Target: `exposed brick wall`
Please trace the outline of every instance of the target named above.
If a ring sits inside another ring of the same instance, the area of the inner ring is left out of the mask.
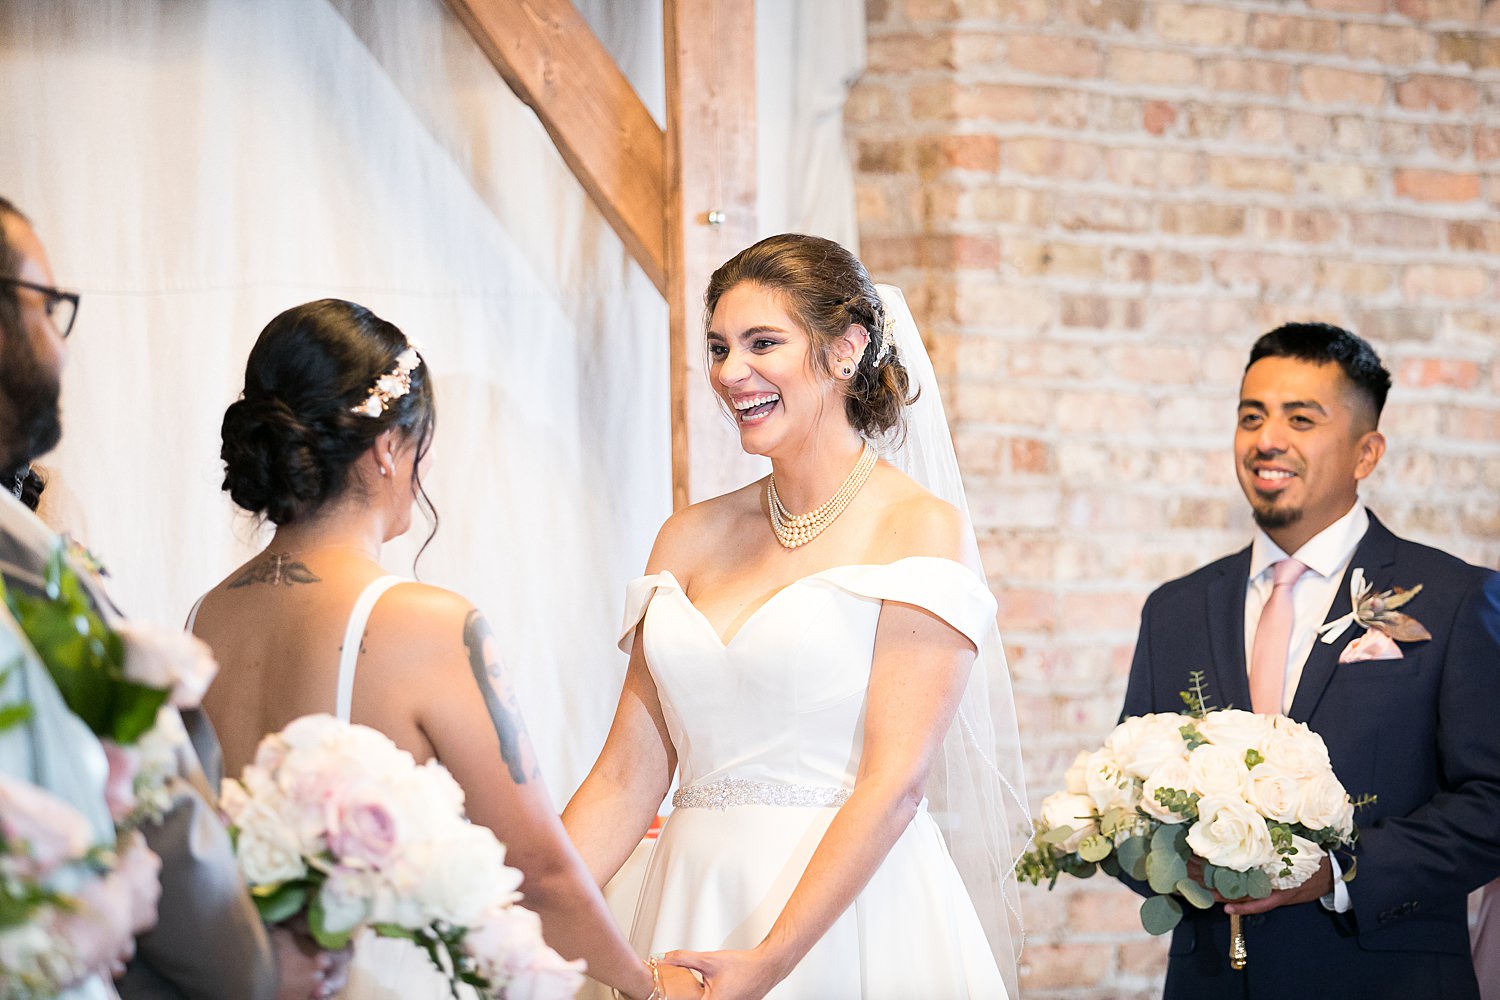
[[[1174,4],[1123,0],[868,0],[869,65],[846,114],[857,158],[863,257],[878,278],[904,284],[946,380],[946,395],[1011,657],[1034,800],[1056,787],[1076,750],[1099,744],[1120,704],[1141,601],[1154,585],[1245,544],[1250,522],[1229,461],[1235,389],[1252,338],[1286,318],[1319,318],[1350,326],[1375,342],[1397,377],[1384,425],[1392,446],[1365,497],[1396,530],[1491,566],[1500,558],[1500,0],[1248,0]],[[1134,896],[1098,880],[1024,893],[1030,934],[1022,981],[1030,998],[1155,996],[1166,951],[1139,931]]]

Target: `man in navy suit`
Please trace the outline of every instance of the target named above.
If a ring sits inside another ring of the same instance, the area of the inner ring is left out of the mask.
[[[1125,715],[1180,711],[1190,671],[1204,671],[1209,706],[1284,712],[1322,735],[1337,775],[1351,794],[1377,797],[1355,815],[1361,836],[1353,851],[1326,858],[1309,882],[1260,901],[1227,904],[1242,917],[1250,962],[1242,971],[1230,969],[1227,907],[1187,911],[1171,942],[1166,998],[1478,998],[1467,933],[1466,896],[1500,873],[1500,575],[1391,534],[1359,500],[1357,485],[1375,469],[1386,447],[1377,425],[1391,378],[1366,341],[1325,324],[1292,324],[1258,339],[1243,377],[1234,446],[1237,476],[1258,525],[1251,546],[1157,589],[1145,604],[1124,705]],[[1357,569],[1377,592],[1420,585],[1423,590],[1402,609],[1432,633],[1425,641],[1401,642],[1368,660],[1344,652],[1365,631],[1354,621],[1319,632],[1351,612],[1350,577]]]

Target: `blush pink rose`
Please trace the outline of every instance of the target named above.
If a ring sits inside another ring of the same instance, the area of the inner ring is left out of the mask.
[[[328,804],[328,844],[335,856],[345,864],[363,864],[378,869],[395,859],[401,836],[400,824],[396,812],[381,789],[373,784],[363,784]]]
[[[0,831],[13,851],[12,862],[20,874],[33,878],[44,878],[65,862],[83,857],[90,844],[90,830],[86,818],[70,805],[41,788],[0,773]]]
[[[101,740],[108,764],[108,774],[104,791],[106,802],[112,819],[118,824],[135,810],[137,804],[134,787],[140,764],[139,754],[134,748],[121,746],[110,740]]]

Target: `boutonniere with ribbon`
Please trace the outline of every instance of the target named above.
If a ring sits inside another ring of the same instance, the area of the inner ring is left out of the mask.
[[[1416,619],[1398,610],[1422,592],[1422,585],[1418,584],[1410,589],[1395,587],[1379,593],[1365,579],[1363,569],[1357,567],[1351,572],[1350,595],[1352,612],[1322,626],[1319,630],[1323,643],[1333,644],[1352,623],[1365,629],[1364,634],[1344,648],[1339,657],[1339,664],[1370,660],[1402,659],[1403,655],[1397,643],[1432,639],[1431,633]]]

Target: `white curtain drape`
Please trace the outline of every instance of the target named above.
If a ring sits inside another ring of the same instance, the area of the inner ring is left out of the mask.
[[[624,581],[638,573],[670,502],[666,307],[563,164],[532,112],[519,103],[440,0],[11,0],[0,6],[0,190],[33,218],[62,284],[84,292],[64,386],[65,441],[47,460],[82,537],[111,569],[117,599],[133,615],[180,623],[193,599],[252,552],[261,537],[220,492],[219,420],[241,385],[244,360],[262,325],[283,308],[315,297],[342,296],[368,305],[419,341],[437,379],[438,429],[426,481],[443,523],[418,569],[422,578],[465,594],[490,617],[517,679],[548,782],[560,803],[583,777],[603,739],[625,664],[612,645]],[[853,242],[853,188],[842,156],[841,91],[863,57],[862,1],[763,0],[758,37],[762,81],[763,232],[801,228]],[[660,3],[579,0],[579,6],[659,119],[663,108]],[[420,526],[387,553],[390,570],[407,573],[425,532]]]

